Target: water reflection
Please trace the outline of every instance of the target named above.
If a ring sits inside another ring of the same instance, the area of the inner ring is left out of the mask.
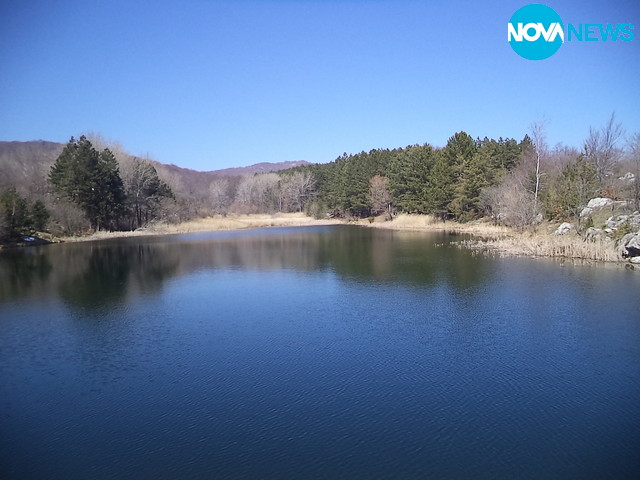
[[[490,260],[450,246],[451,236],[430,233],[381,231],[346,227],[296,228],[130,239],[0,252],[0,411],[3,418],[0,457],[4,477],[14,478],[561,478],[636,478],[640,438],[640,336],[638,279],[634,272],[570,267],[526,259]]]
[[[42,249],[30,249],[29,248],[12,250],[8,252],[0,252],[0,300],[6,300],[17,296],[22,295],[31,290],[40,289],[50,276],[52,268],[48,252]]]
[[[451,236],[437,233],[387,231],[348,226],[331,227],[279,228],[274,229],[142,238],[132,238],[81,244],[55,245],[28,250],[2,252],[0,256],[0,301],[31,295],[44,296],[59,296],[67,304],[78,309],[99,309],[118,304],[133,294],[158,292],[168,279],[202,270],[221,270],[226,269],[260,271],[278,270],[315,271],[331,271],[347,280],[362,282],[395,283],[430,286],[445,282],[460,288],[469,288],[478,285],[490,274],[491,262],[450,245]]]

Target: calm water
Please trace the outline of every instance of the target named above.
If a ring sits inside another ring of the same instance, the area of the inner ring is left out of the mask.
[[[182,478],[348,479],[475,478],[638,478],[640,443],[640,274],[615,268],[562,265],[558,262],[484,258],[448,245],[452,237],[434,233],[392,232],[347,226],[279,229],[111,241],[0,252],[0,477],[17,479]]]

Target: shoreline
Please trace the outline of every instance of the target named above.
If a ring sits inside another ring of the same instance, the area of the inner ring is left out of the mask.
[[[452,242],[458,247],[477,251],[484,254],[493,254],[505,257],[547,258],[585,262],[594,262],[633,266],[627,259],[622,258],[620,250],[613,241],[585,241],[575,232],[559,236],[552,234],[556,227],[552,224],[541,224],[536,230],[519,232],[509,227],[492,224],[485,220],[466,223],[451,221],[444,222],[429,215],[419,215],[401,214],[389,221],[377,216],[372,223],[369,219],[360,219],[356,221],[347,221],[343,219],[316,219],[301,213],[283,213],[279,214],[254,214],[206,217],[177,224],[158,224],[132,231],[98,232],[83,236],[55,237],[46,234],[42,240],[52,243],[70,243],[87,242],[121,238],[170,235],[278,227],[293,227],[323,225],[353,225],[399,231],[428,231],[470,235],[473,238]]]
[[[332,219],[320,220],[307,216],[303,213],[283,213],[274,215],[264,214],[252,214],[228,216],[215,216],[192,220],[176,224],[157,224],[131,231],[118,231],[110,232],[106,231],[96,232],[88,235],[80,236],[56,237],[54,243],[71,243],[97,241],[101,240],[134,237],[172,235],[224,231],[231,231],[258,228],[281,227],[290,227],[320,225],[330,225],[343,224],[344,222]]]
[[[433,231],[473,235],[471,239],[453,242],[459,247],[502,256],[537,258],[546,258],[586,262],[598,262],[621,265],[625,264],[634,269],[633,265],[626,259],[622,258],[620,250],[613,241],[596,240],[587,242],[575,232],[564,235],[552,235],[558,225],[550,224],[542,224],[536,230],[520,232],[509,227],[495,225],[483,220],[463,224],[453,221],[442,222],[429,215],[413,215],[401,214],[390,221],[358,222],[358,224],[373,228],[410,231]]]

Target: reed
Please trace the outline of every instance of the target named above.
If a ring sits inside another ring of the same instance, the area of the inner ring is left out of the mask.
[[[58,241],[69,242],[89,241],[113,238],[192,233],[214,231],[224,231],[257,228],[294,226],[325,225],[342,223],[336,220],[318,220],[307,216],[303,213],[284,213],[271,215],[267,214],[259,214],[228,216],[218,216],[196,219],[176,224],[167,224],[163,223],[155,224],[134,231],[124,232],[96,232],[88,235],[73,237],[61,237]]]
[[[622,261],[621,252],[616,246],[614,241],[599,240],[595,241],[585,241],[576,233],[559,236],[550,234],[555,229],[549,225],[546,229],[543,225],[535,231],[519,232],[511,228],[497,225],[484,221],[472,222],[463,224],[451,221],[442,222],[429,215],[399,215],[392,221],[388,222],[372,223],[370,227],[404,230],[443,231],[447,232],[473,235],[474,238],[456,242],[458,246],[475,250],[481,252],[488,252],[506,256],[546,257],[607,262],[617,262]]]
[[[493,252],[506,256],[548,257],[606,262],[617,262],[623,260],[613,241],[598,240],[593,242],[584,240],[577,235],[557,236],[542,234],[530,234],[522,233],[497,238],[464,240],[457,243],[461,247],[484,251]]]

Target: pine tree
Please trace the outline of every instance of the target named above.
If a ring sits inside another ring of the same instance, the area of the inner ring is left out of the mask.
[[[87,138],[83,136],[77,141],[72,137],[65,148],[52,167],[49,175],[49,179],[56,191],[64,195],[83,210],[92,227],[98,230],[102,228],[114,229],[123,211],[124,197],[123,183],[120,177],[117,161],[112,153],[107,148],[99,153],[93,147]]]
[[[593,196],[597,193],[599,186],[598,172],[595,166],[586,160],[584,155],[580,155],[575,162],[568,165],[562,170],[561,174],[552,180],[544,196],[544,204],[546,212],[551,218],[564,219],[578,216],[581,210]]]
[[[42,201],[38,200],[34,202],[31,211],[31,217],[33,224],[33,228],[38,231],[42,231],[46,230],[46,226],[50,216],[49,212]]]
[[[390,182],[396,206],[406,212],[415,213],[427,213],[429,209],[429,178],[434,165],[435,155],[433,148],[426,144],[422,146],[413,146],[397,152],[389,167]]]
[[[432,199],[432,212],[444,219],[452,215],[459,217],[466,211],[468,200],[465,193],[467,179],[471,174],[471,163],[477,149],[477,145],[471,137],[464,132],[458,132],[449,138],[446,146],[440,153],[435,164],[431,178],[431,186],[430,191]]]
[[[26,199],[19,194],[15,188],[11,187],[0,192],[0,240],[10,240],[31,233],[32,223]]]

